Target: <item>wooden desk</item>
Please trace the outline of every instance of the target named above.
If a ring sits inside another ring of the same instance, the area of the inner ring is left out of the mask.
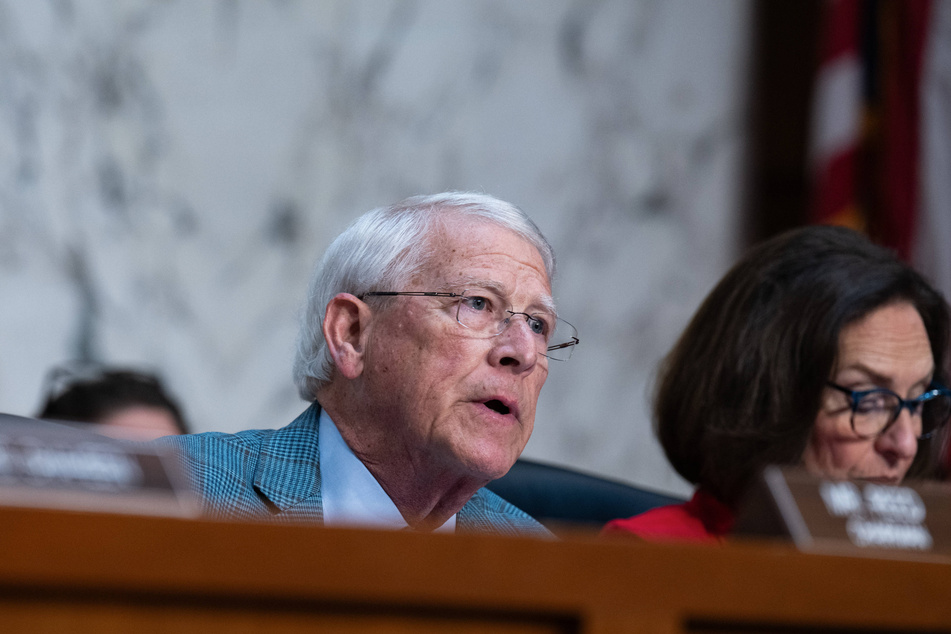
[[[581,632],[585,633],[634,632],[951,632],[951,564],[880,560],[800,554],[783,545],[743,544],[720,548],[689,545],[672,546],[580,538],[557,542],[477,536],[454,536],[230,523],[4,508],[0,510],[0,627],[1,631],[234,633],[247,632]]]

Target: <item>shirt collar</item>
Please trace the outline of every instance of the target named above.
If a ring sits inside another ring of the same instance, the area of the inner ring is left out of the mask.
[[[352,525],[403,530],[408,525],[397,507],[367,468],[351,450],[342,437],[327,412],[322,410],[319,419],[319,464],[324,525]],[[453,515],[434,532],[455,532],[456,515]]]

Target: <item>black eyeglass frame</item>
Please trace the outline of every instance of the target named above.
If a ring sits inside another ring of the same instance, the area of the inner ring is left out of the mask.
[[[912,399],[904,399],[896,393],[886,388],[875,388],[867,390],[852,390],[828,380],[827,385],[849,396],[851,413],[850,420],[850,425],[856,435],[863,439],[870,439],[879,437],[885,434],[900,416],[902,409],[907,409],[911,415],[916,415],[925,403],[941,396],[951,398],[951,390],[934,382],[930,384],[927,390],[917,397]],[[880,431],[873,435],[860,434],[855,427],[854,418],[861,400],[871,394],[888,394],[899,401],[891,418]],[[918,436],[918,440],[929,439],[948,423],[947,417],[931,430]]]
[[[409,296],[432,297],[460,298],[468,296],[464,293],[446,292],[412,291],[370,291],[357,296],[362,302],[365,297],[374,296]],[[550,352],[575,346],[580,343],[580,340],[575,334],[570,341],[547,347],[546,351]],[[511,315],[522,315],[526,317],[526,320],[533,319],[532,315],[522,312],[506,310]],[[555,319],[563,322],[572,328],[577,335],[577,330],[575,326],[563,319],[557,317]],[[458,320],[458,311],[456,321],[464,327],[469,328]],[[557,361],[564,361],[567,359],[560,359],[549,357]],[[501,331],[494,336],[502,333]]]

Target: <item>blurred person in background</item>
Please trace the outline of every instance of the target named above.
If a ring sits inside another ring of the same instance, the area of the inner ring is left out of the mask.
[[[98,424],[101,432],[122,437],[147,440],[169,435],[188,434],[189,430],[180,406],[165,388],[157,375],[128,368],[88,365],[55,367],[48,375],[44,402],[36,417],[41,419]]]

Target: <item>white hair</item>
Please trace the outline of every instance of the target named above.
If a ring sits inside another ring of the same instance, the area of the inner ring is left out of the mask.
[[[315,401],[318,390],[330,380],[334,365],[322,333],[324,310],[333,297],[344,292],[359,296],[371,291],[398,290],[426,265],[431,252],[430,239],[442,220],[451,217],[478,218],[512,231],[534,246],[542,258],[549,281],[553,280],[555,265],[553,250],[534,222],[522,211],[513,205],[488,195],[468,192],[449,192],[433,195],[411,197],[390,206],[375,209],[361,216],[333,241],[314,271],[302,315],[293,373],[300,397],[308,401]]]

